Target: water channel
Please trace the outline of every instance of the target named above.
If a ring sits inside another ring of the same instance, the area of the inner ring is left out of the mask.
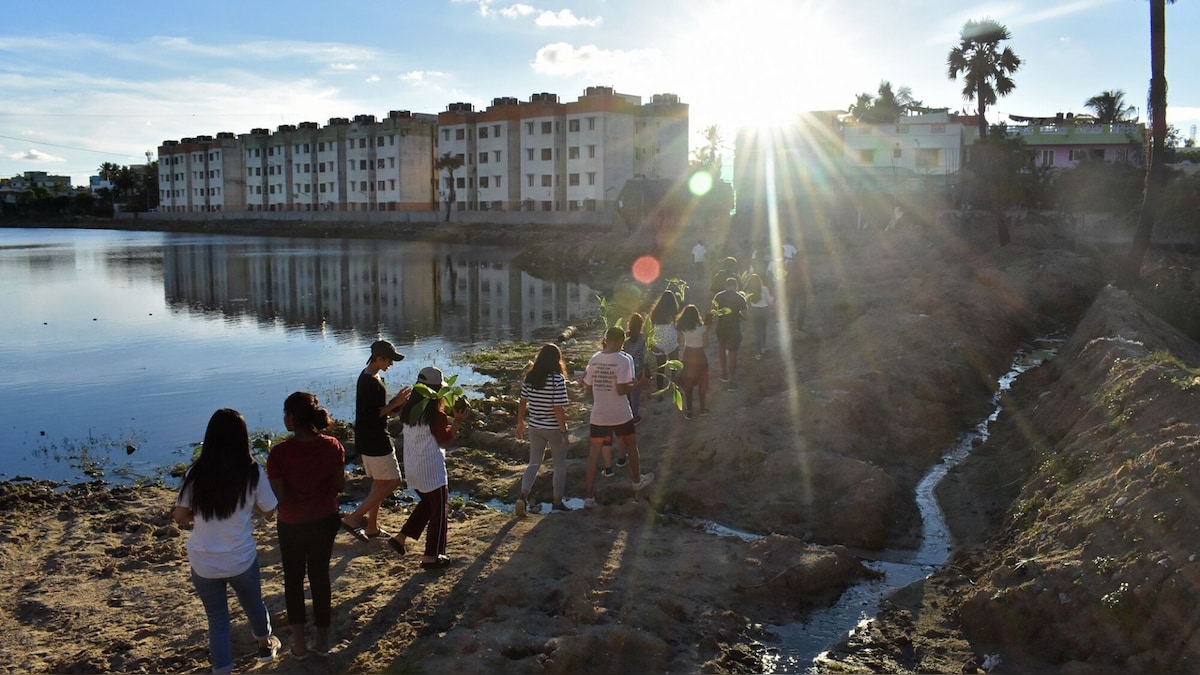
[[[374,339],[389,339],[408,357],[384,375],[390,389],[411,383],[422,366],[436,365],[471,386],[487,380],[456,359],[460,353],[512,340],[532,340],[537,328],[558,326],[596,309],[593,289],[583,284],[541,280],[512,265],[517,249],[366,240],[251,237],[62,229],[0,229],[0,313],[6,326],[0,346],[0,428],[6,440],[0,456],[0,480],[18,476],[67,481],[101,478],[118,484],[157,474],[164,466],[188,459],[214,409],[231,406],[244,414],[251,429],[282,432],[282,400],[294,390],[312,391],[337,419],[353,419],[354,382]]]
[[[943,455],[940,462],[932,467],[917,485],[915,495],[922,522],[922,543],[916,550],[887,552],[863,564],[882,575],[878,578],[853,585],[845,591],[832,606],[815,611],[798,623],[768,627],[778,637],[779,643],[770,647],[763,663],[767,672],[794,673],[813,672],[825,651],[876,616],[883,599],[905,586],[928,577],[942,566],[950,556],[952,544],[945,517],[935,495],[935,488],[951,469],[965,459],[973,448],[987,440],[991,423],[997,419],[1001,410],[1000,400],[1019,375],[1037,366],[1054,354],[1060,340],[1048,336],[1035,341],[1030,347],[1018,351],[1009,370],[998,379],[996,390],[992,397],[990,414],[960,437]]]

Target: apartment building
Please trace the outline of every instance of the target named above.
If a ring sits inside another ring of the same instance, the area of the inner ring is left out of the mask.
[[[1059,113],[1052,117],[1035,117],[1008,115],[1011,120],[1020,124],[1007,126],[1007,134],[1022,138],[1035,166],[1046,168],[1071,168],[1084,160],[1127,163],[1140,166],[1147,136],[1145,124],[1129,121],[1113,123],[1100,123],[1092,116]]]
[[[246,194],[246,182],[243,177],[238,140],[231,132],[221,132],[216,137],[200,136],[166,141],[158,148],[159,208],[163,213],[213,212],[244,209]]]
[[[439,178],[439,199],[444,202],[453,192],[457,210],[556,211],[597,210],[614,206],[624,182],[637,177],[679,179],[686,175],[688,156],[688,106],[671,94],[656,94],[648,104],[642,104],[641,97],[617,93],[610,87],[590,87],[574,102],[562,103],[556,93],[534,93],[523,103],[512,97],[496,98],[485,111],[475,111],[470,103],[454,103],[438,116],[438,155],[449,154],[462,160],[462,168],[455,170],[453,187],[447,170]]]

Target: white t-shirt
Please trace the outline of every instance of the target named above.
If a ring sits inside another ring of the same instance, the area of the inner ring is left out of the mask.
[[[793,244],[789,243],[785,243],[782,247],[782,251],[784,256],[787,261],[791,261],[795,256],[797,252],[797,248]]]
[[[749,302],[748,298],[748,306],[756,308],[765,308],[773,304],[773,297],[768,287],[763,285],[757,302]]]
[[[253,531],[252,516],[256,505],[260,510],[269,512],[275,509],[278,503],[264,469],[260,465],[258,483],[246,499],[229,518],[218,520],[207,520],[192,507],[191,484],[181,493],[175,505],[193,509],[194,525],[186,545],[190,565],[198,576],[209,579],[229,578],[244,572],[255,560],[257,552]]]
[[[601,351],[592,356],[585,370],[584,383],[592,387],[594,402],[589,423],[600,426],[618,426],[632,420],[633,416],[628,397],[617,392],[617,385],[632,383],[634,376],[634,361],[627,353],[621,352],[608,353]]]
[[[705,262],[707,251],[703,244],[697,243],[692,250],[693,258],[695,263],[701,263]]]
[[[708,329],[706,326],[697,326],[696,328],[681,333],[683,347],[688,348],[704,348],[704,339]]]

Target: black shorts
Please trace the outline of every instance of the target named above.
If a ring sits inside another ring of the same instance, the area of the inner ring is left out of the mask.
[[[627,422],[617,426],[590,425],[590,439],[594,442],[602,442],[607,440],[607,444],[611,445],[614,436],[620,437],[631,436],[635,435],[635,424],[632,419]]]
[[[742,340],[742,334],[740,330],[733,332],[725,333],[717,332],[718,341],[718,345],[720,349],[736,352],[739,350]]]

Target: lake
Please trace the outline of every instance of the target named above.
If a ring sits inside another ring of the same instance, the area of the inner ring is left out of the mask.
[[[241,411],[251,429],[283,432],[282,402],[293,390],[311,391],[337,419],[353,420],[354,382],[366,361],[371,341],[391,340],[406,357],[384,375],[390,392],[413,382],[420,367],[433,364],[470,386],[487,381],[455,356],[502,342],[532,340],[536,328],[565,326],[569,319],[596,311],[595,292],[584,284],[537,279],[512,265],[517,249],[370,240],[227,236],[63,229],[0,229],[0,312],[6,325],[0,348],[0,426],[9,440],[0,456],[0,479],[22,476],[74,482],[99,477],[115,482],[131,482],[191,457],[213,411],[226,406]]]

